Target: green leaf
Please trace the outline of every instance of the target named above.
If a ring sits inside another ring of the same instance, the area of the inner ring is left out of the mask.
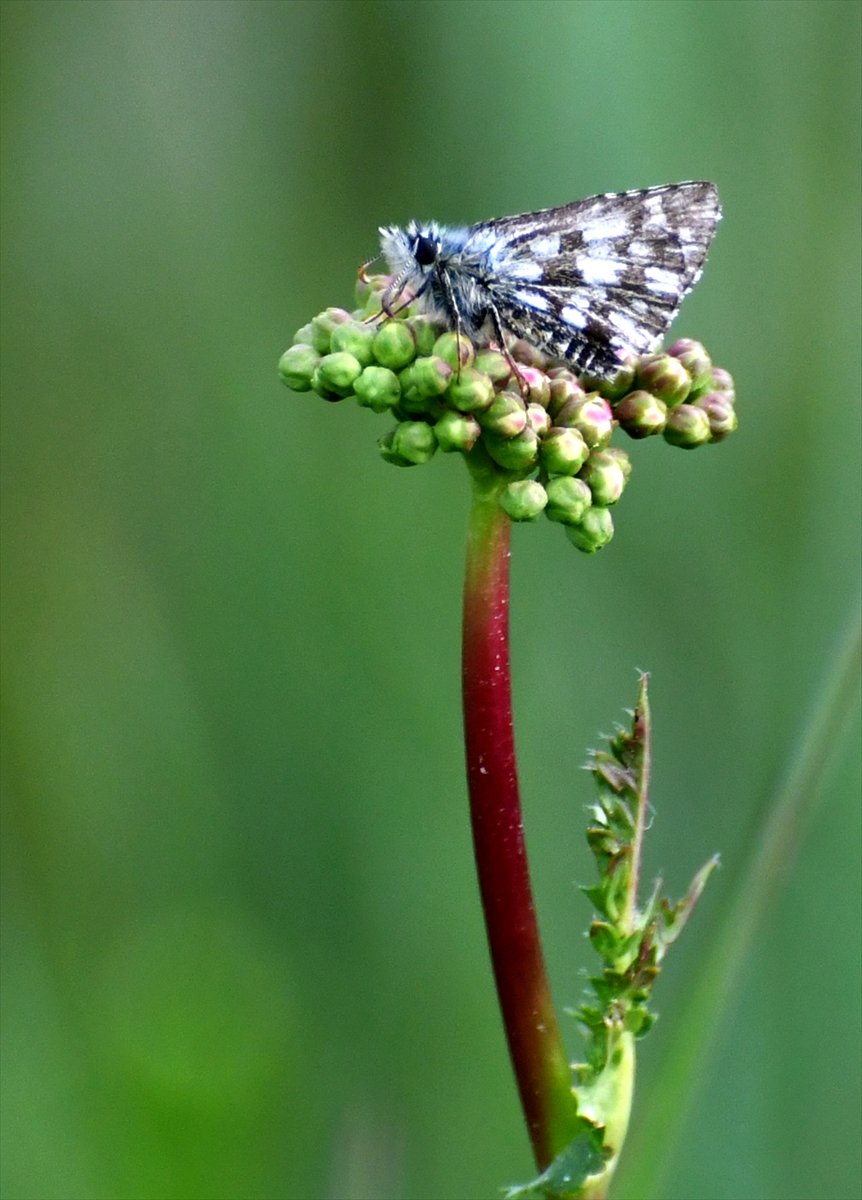
[[[612,1152],[603,1145],[603,1131],[585,1121],[581,1132],[553,1161],[543,1173],[530,1183],[510,1187],[505,1194],[506,1200],[574,1200],[588,1177],[600,1174]]]

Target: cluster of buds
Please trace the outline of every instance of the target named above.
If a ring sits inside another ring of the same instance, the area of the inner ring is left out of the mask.
[[[459,452],[501,473],[501,504],[513,521],[532,521],[543,515],[562,524],[575,547],[591,553],[606,545],[613,535],[612,506],[619,500],[632,468],[626,452],[609,444],[616,427],[637,439],[660,433],[669,444],[689,449],[725,438],[736,426],[733,383],[729,373],[714,366],[701,344],[683,338],[667,350],[624,363],[610,380],[580,376],[521,340],[501,349],[475,347],[470,340],[407,308],[403,316],[380,319],[380,298],[389,279],[383,275],[360,279],[357,310],[328,308],[300,330],[278,364],[282,381],[295,391],[314,391],[328,402],[351,398],[373,411],[391,413],[398,423],[378,441],[383,459],[397,466],[415,466],[429,461],[436,451]]]

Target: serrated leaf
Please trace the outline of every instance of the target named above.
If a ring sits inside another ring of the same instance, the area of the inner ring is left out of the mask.
[[[632,770],[604,754],[598,754],[590,765],[590,768],[599,780],[607,785],[614,793],[631,792],[635,790],[636,782]]]
[[[607,922],[594,920],[590,926],[589,935],[590,940],[597,953],[608,962],[613,963],[619,957],[621,940],[615,927]]]
[[[600,1028],[604,1022],[604,1015],[602,1010],[592,1005],[583,1004],[576,1010],[575,1015],[580,1022],[589,1028]]]
[[[625,1018],[624,1027],[637,1038],[643,1037],[652,1027],[657,1019],[657,1015],[653,1013],[644,1006],[640,1005],[630,1009]]]
[[[580,887],[583,892],[587,896],[594,908],[599,914],[612,920],[616,918],[618,911],[618,903],[615,897],[611,898],[608,893],[607,881],[603,881],[598,885]]]
[[[553,1161],[541,1175],[529,1183],[509,1188],[505,1194],[506,1200],[572,1200],[588,1178],[601,1172],[612,1151],[602,1146],[602,1130],[585,1122],[583,1130]]]

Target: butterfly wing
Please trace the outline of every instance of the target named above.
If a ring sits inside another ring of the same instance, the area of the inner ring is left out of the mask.
[[[716,187],[709,182],[688,182],[654,188],[595,196],[556,208],[491,221],[472,227],[465,251],[479,253],[488,266],[484,281],[504,327],[555,355],[600,374],[612,373],[624,355],[646,353],[672,322],[684,297],[698,280],[721,212]]]

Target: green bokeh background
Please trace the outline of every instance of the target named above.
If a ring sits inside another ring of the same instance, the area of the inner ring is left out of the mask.
[[[564,202],[590,193],[702,177],[718,182],[726,211],[705,276],[675,328],[703,340],[737,379],[740,432],[722,446],[684,455],[658,442],[632,446],[635,468],[608,551],[580,556],[550,522],[514,531],[512,663],[528,837],[552,980],[560,1005],[577,1003],[592,956],[581,935],[589,909],[574,885],[592,879],[583,839],[584,753],[634,699],[635,666],[653,671],[657,783],[648,865],[675,893],[715,849],[726,862],[658,987],[659,1025],[643,1047],[633,1129],[662,1089],[662,1064],[781,769],[803,727],[858,589],[860,9],[856,3],[638,2],[19,2],[3,5],[4,441],[4,1200],[485,1200],[532,1168],[493,993],[471,860],[459,727],[459,603],[468,483],[459,462],[439,459],[421,471],[393,471],[375,452],[385,419],[283,390],[274,367],[295,330],[323,306],[349,301],[357,264],[375,251],[377,225],[419,216],[460,223]],[[691,1086],[691,1103],[656,1198],[842,1200],[860,1196],[859,766],[852,728],[837,738],[816,821],[804,827],[767,921]],[[631,1161],[616,1200],[643,1200]]]

